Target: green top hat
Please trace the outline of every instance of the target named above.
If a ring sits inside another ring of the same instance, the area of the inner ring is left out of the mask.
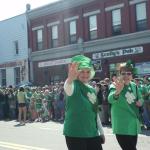
[[[77,55],[73,57],[72,56],[71,62],[74,63],[79,63],[78,70],[89,69],[90,69],[91,74],[90,79],[92,79],[94,77],[95,73],[92,63],[91,59],[83,55]]]

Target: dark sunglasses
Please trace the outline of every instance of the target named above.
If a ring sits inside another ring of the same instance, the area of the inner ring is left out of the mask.
[[[130,72],[122,72],[121,75],[124,76],[126,75],[129,76],[133,74]]]

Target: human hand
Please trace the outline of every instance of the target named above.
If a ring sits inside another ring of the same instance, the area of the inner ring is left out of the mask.
[[[77,79],[79,73],[78,69],[78,65],[80,64],[77,63],[71,63],[70,65],[69,63],[68,70],[68,82],[72,82],[73,80]]]
[[[114,81],[116,82],[113,82],[114,85],[116,89],[116,91],[115,95],[119,95],[122,90],[124,87],[124,80],[120,79],[122,78],[118,78]]]
[[[137,107],[141,107],[142,105],[142,103],[138,100],[137,102],[136,100],[136,105]]]

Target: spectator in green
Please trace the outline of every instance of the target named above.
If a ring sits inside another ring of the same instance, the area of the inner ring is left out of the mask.
[[[47,109],[49,114],[48,115],[50,120],[51,118],[51,114],[52,100],[52,96],[48,89],[46,89],[44,93],[44,98],[47,102]]]
[[[35,94],[36,94],[35,97],[35,103],[37,115],[37,120],[35,121],[42,121],[41,117],[42,109],[42,102],[43,96],[40,90],[40,88],[37,88],[37,90]]]

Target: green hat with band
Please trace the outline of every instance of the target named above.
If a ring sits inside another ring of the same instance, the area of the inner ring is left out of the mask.
[[[72,56],[71,63],[79,63],[78,70],[89,69],[90,69],[91,74],[90,79],[92,79],[94,77],[95,73],[92,63],[91,59],[83,55],[77,55],[73,57]]]

